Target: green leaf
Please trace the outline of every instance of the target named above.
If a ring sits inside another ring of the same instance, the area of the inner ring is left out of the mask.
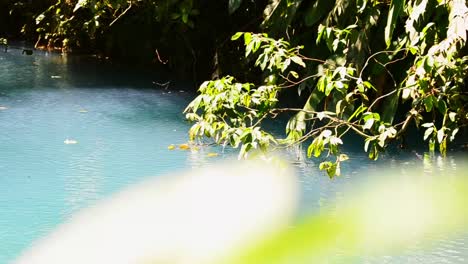
[[[429,150],[430,152],[434,152],[435,148],[435,141],[434,139],[430,139],[429,142]]]
[[[182,14],[182,19],[183,23],[187,24],[188,22],[188,15],[189,14],[186,13]]]
[[[315,141],[313,141],[309,146],[307,150],[307,157],[310,158],[312,157],[312,153],[313,153],[316,147]]]
[[[336,175],[340,176],[338,175],[340,174],[338,169],[338,165],[335,163],[336,164],[332,164],[326,171],[330,179],[331,179]]]
[[[252,144],[250,143],[245,143],[247,144],[243,144],[239,153],[238,158],[239,159],[243,158],[241,157],[246,157],[248,152],[252,147]]]
[[[327,173],[330,178],[333,178],[336,174],[337,176],[337,163],[333,163],[329,161],[325,161],[325,162],[320,163],[319,168],[321,170],[326,170]]]
[[[376,145],[373,142],[371,149],[369,153],[369,158],[372,160],[377,160],[379,155],[379,153]]]
[[[298,73],[294,71],[290,71],[290,74],[295,78],[299,78],[299,77]]]
[[[336,114],[339,115],[343,109],[341,108],[341,104],[342,105],[344,101],[343,100],[339,100],[336,105],[335,108]]]
[[[364,93],[365,92],[365,88],[363,84],[361,83],[360,82],[357,86],[357,88],[360,93]]]
[[[333,82],[329,82],[326,84],[325,91],[325,96],[327,96],[333,91],[334,87],[334,83]]]
[[[339,161],[342,162],[340,161],[345,161],[349,159],[348,155],[344,154],[340,154],[338,158]]]
[[[364,130],[369,129],[371,129],[374,123],[374,118],[369,118],[365,123],[363,127]]]
[[[439,145],[439,150],[442,156],[444,157],[446,156],[447,146],[447,142],[446,138],[442,140]]]
[[[450,137],[450,141],[452,141],[456,138],[455,137],[459,130],[459,128],[455,128],[452,132]]]
[[[358,116],[368,108],[362,104],[356,109],[356,110],[348,119],[348,121],[351,121],[353,118]]]
[[[447,107],[446,103],[443,99],[439,99],[436,106],[437,106],[437,108],[441,114],[445,115],[446,111],[447,111]]]
[[[325,162],[321,162],[319,165],[319,169],[322,170],[328,169],[332,164],[331,162],[327,161]]]
[[[437,131],[437,137],[439,144],[441,143],[444,138],[445,132],[444,134],[444,130],[442,127],[441,129]]]
[[[86,6],[88,1],[86,0],[79,0],[77,4],[75,6],[73,12],[75,12],[79,9]]]
[[[41,15],[37,16],[35,20],[37,26],[39,23],[41,23],[41,22],[45,17],[45,15],[43,14],[39,14]]]
[[[378,90],[370,83],[371,82],[365,81],[363,83],[368,89],[372,89],[376,91]]]
[[[388,14],[387,23],[385,29],[385,42],[387,46],[387,48],[390,46],[393,33],[394,30],[397,22],[397,20],[403,10],[404,4],[404,0],[392,0],[390,5],[390,9]]]
[[[456,118],[456,115],[458,115],[454,112],[450,112],[448,115],[450,120],[453,122],[455,122]]]
[[[248,33],[244,33],[244,43],[246,46],[251,42],[252,38],[252,34],[247,32]]]
[[[236,40],[240,38],[244,33],[245,32],[238,32],[232,36],[231,39],[232,40]]]
[[[428,128],[430,127],[433,127],[434,125],[432,122],[430,123],[425,123],[420,126]]]
[[[306,66],[302,59],[300,57],[296,56],[293,56],[289,58],[291,59],[291,60],[297,64],[305,68]]]
[[[426,111],[426,112],[430,112],[432,110],[433,106],[433,99],[432,97],[434,96],[428,96],[423,99],[425,100],[423,100]]]
[[[407,99],[409,98],[411,91],[412,90],[408,88],[404,88],[402,92],[402,99],[406,100]]]
[[[316,139],[316,147],[314,149],[314,155],[315,157],[319,157],[321,154],[324,148],[324,142],[321,137],[319,137],[314,140],[315,141]]]
[[[320,77],[317,83],[317,87],[318,91],[323,92],[325,91],[326,76],[321,76],[323,77]]]
[[[409,47],[409,51],[410,51],[412,55],[414,55],[418,53],[418,49],[415,47]]]
[[[383,148],[385,147],[385,142],[387,138],[387,134],[385,133],[383,133],[379,135],[378,140],[378,145]]]
[[[364,148],[365,152],[367,152],[369,147],[369,143],[370,144],[372,140],[368,138],[368,139],[365,140],[365,143]]]
[[[424,140],[425,140],[433,133],[434,129],[434,127],[430,127],[426,129],[424,136]]]
[[[242,2],[242,0],[229,0],[229,4],[228,8],[229,14],[231,14],[235,12],[240,6]]]

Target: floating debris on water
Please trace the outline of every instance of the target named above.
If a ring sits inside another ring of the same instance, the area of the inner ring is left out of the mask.
[[[82,113],[86,113],[89,111],[85,109],[81,109],[77,112]]]
[[[7,110],[8,108],[9,107],[1,106],[0,105],[0,110]]]
[[[67,139],[63,142],[66,144],[76,144],[79,142],[77,140],[71,139]]]
[[[211,152],[207,154],[207,157],[214,157],[218,156],[218,153]]]
[[[52,75],[51,78],[54,79],[61,79],[62,77],[58,75]]]
[[[184,150],[189,150],[190,148],[191,147],[187,144],[180,144],[179,147],[179,149]]]
[[[168,146],[168,150],[174,150],[175,148],[175,146],[171,144],[171,145]]]

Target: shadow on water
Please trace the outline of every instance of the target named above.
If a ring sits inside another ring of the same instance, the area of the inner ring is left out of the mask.
[[[0,90],[11,89],[11,87],[27,87],[32,85],[36,88],[64,88],[66,84],[81,88],[132,87],[138,89],[162,89],[167,88],[177,90],[182,88],[192,90],[193,86],[187,81],[177,80],[173,79],[170,73],[161,70],[157,70],[154,65],[127,65],[103,59],[99,59],[93,56],[71,55],[62,54],[54,52],[35,50],[33,54],[29,56],[21,53],[21,48],[11,49],[6,53],[0,53],[0,73],[2,77],[0,81]],[[52,83],[49,79],[53,79]]]

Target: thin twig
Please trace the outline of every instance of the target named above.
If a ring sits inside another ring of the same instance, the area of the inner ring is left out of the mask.
[[[301,54],[298,54],[299,57],[304,60],[319,62],[324,64],[328,63],[326,61],[318,59],[307,57]]]
[[[283,86],[278,86],[279,89],[281,89],[293,87],[311,78],[316,77],[318,76],[314,75],[311,75],[304,78],[296,82],[294,82],[290,80],[286,77],[283,75],[279,75],[283,78],[290,82],[291,84]]]
[[[401,51],[405,51],[407,50],[405,47],[404,49],[398,50],[387,51],[385,50],[377,52],[368,57],[368,58],[365,63],[359,75],[359,78],[362,79],[362,75],[365,69],[368,65],[371,59],[378,55],[383,54],[393,53],[397,53]]]
[[[130,3],[128,7],[116,18],[109,24],[109,28],[110,27],[118,20],[130,10],[132,6],[132,3]]]
[[[167,64],[168,60],[163,61],[160,56],[159,51],[158,53],[158,49],[155,50],[155,51],[158,61],[162,63],[163,64]]]
[[[380,100],[388,96],[389,96],[398,91],[398,89],[396,89],[394,90],[375,99],[373,103],[368,107],[368,111],[370,111],[373,106]]]

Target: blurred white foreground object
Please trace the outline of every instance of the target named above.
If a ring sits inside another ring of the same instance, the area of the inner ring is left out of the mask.
[[[213,263],[236,250],[249,246],[245,242],[253,243],[279,228],[283,228],[293,216],[297,197],[297,183],[292,171],[277,162],[252,161],[242,162],[235,161],[183,174],[148,180],[130,188],[92,207],[82,211],[43,240],[37,243],[20,257],[15,264],[94,263],[191,263]]]

